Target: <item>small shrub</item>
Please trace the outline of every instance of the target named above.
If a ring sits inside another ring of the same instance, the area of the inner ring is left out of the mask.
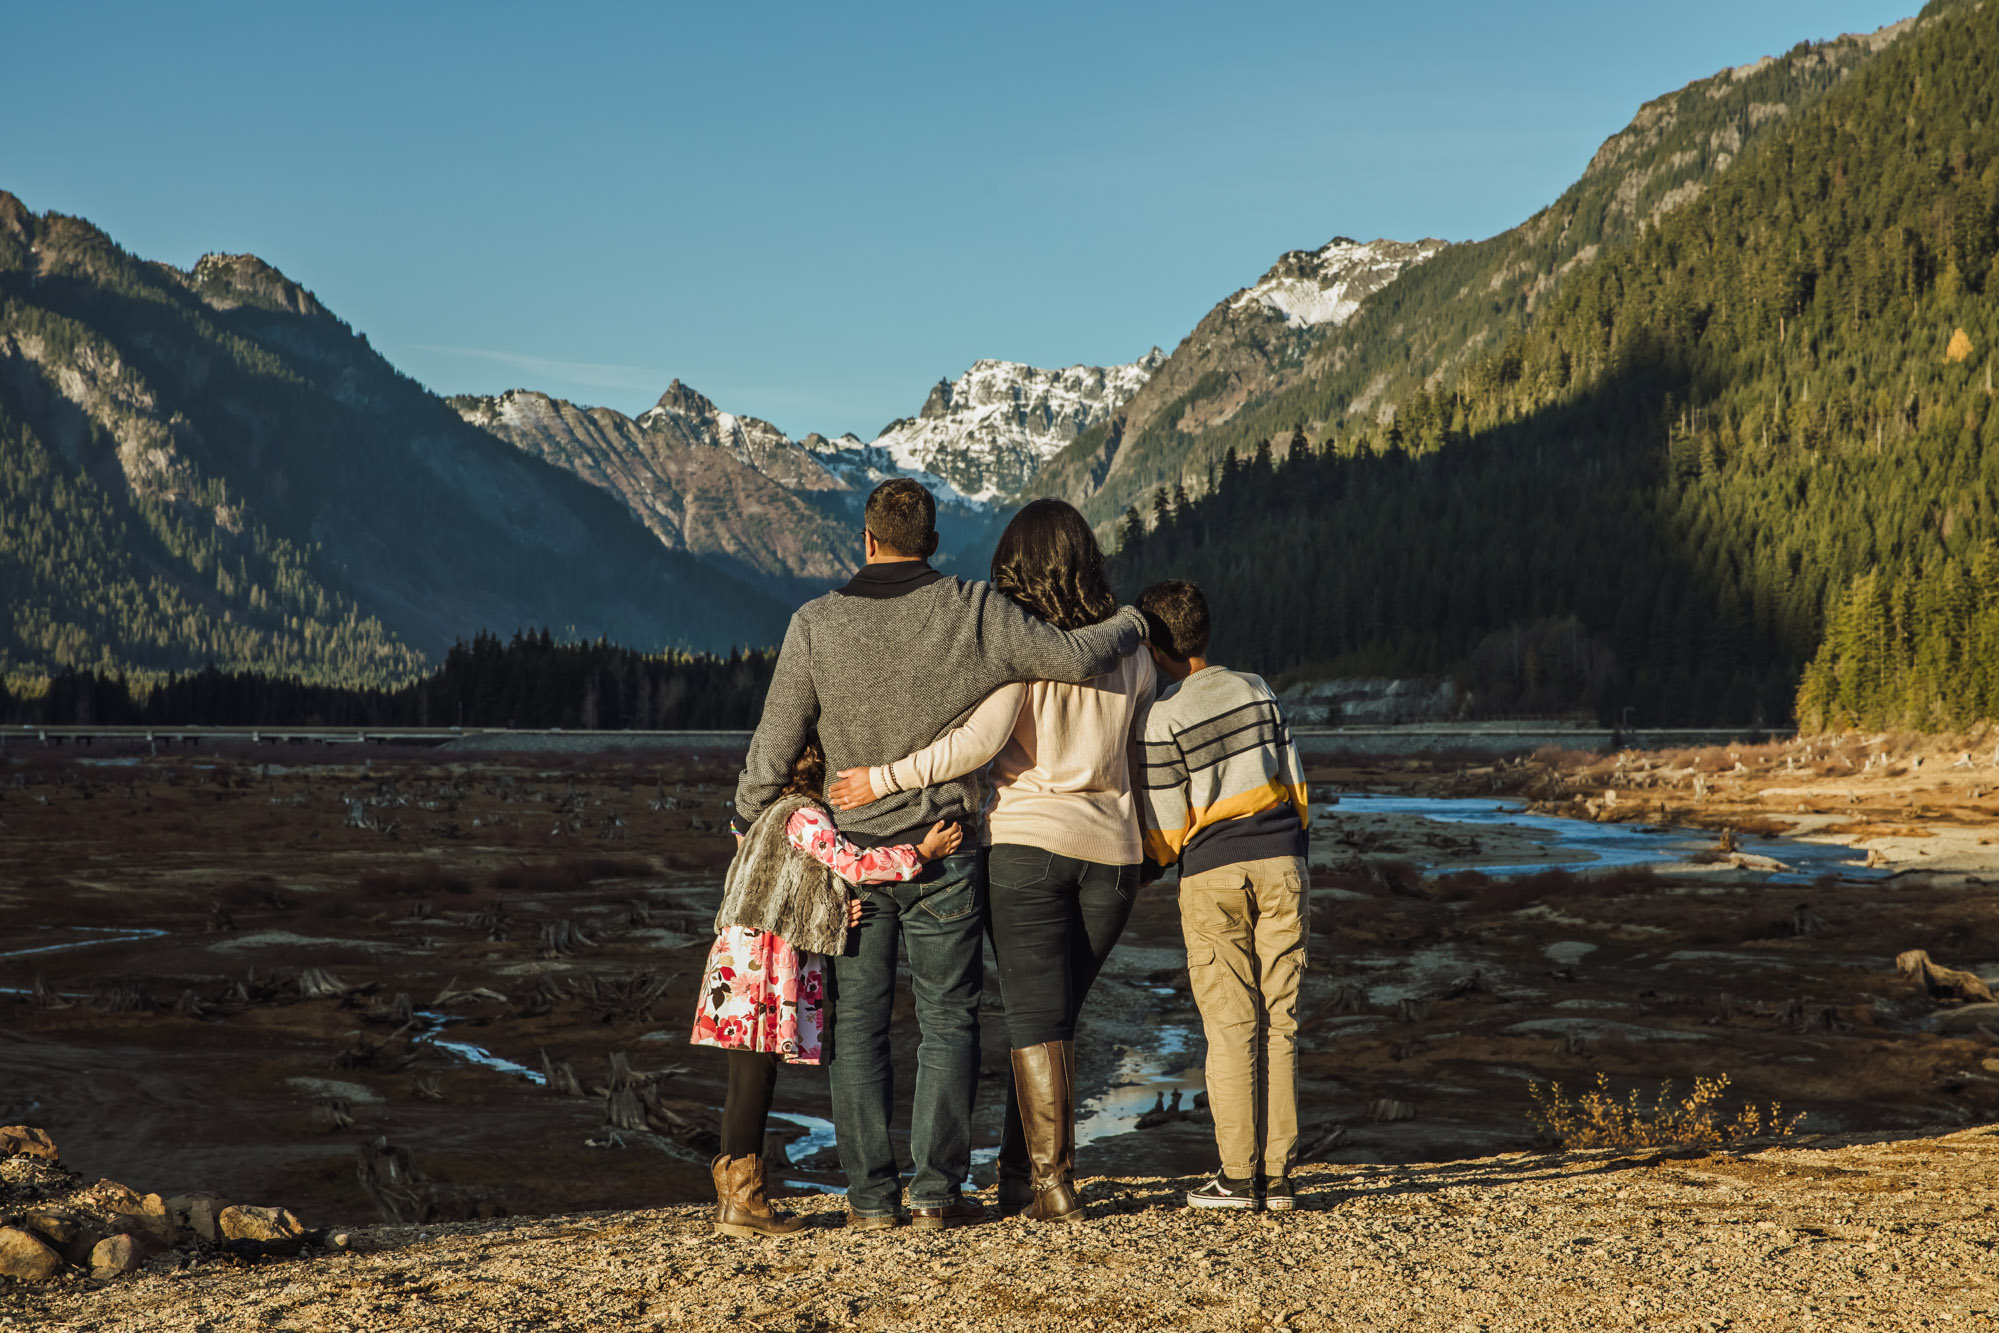
[[[1691,1146],[1721,1146],[1756,1137],[1784,1138],[1794,1132],[1804,1113],[1784,1119],[1775,1100],[1766,1111],[1746,1102],[1731,1119],[1723,1120],[1720,1099],[1730,1082],[1728,1075],[1695,1078],[1692,1092],[1676,1100],[1671,1079],[1663,1082],[1656,1102],[1647,1108],[1635,1087],[1622,1102],[1611,1093],[1607,1074],[1597,1073],[1594,1088],[1572,1101],[1559,1083],[1529,1085],[1535,1107],[1528,1116],[1568,1148],[1645,1148]]]

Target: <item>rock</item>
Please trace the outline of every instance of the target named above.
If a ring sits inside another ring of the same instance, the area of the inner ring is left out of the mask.
[[[24,1226],[54,1248],[61,1250],[74,1242],[84,1226],[78,1218],[64,1210],[44,1207],[31,1210],[23,1218]]]
[[[1972,1002],[1992,1002],[1995,998],[1987,984],[1974,973],[1943,967],[1933,962],[1925,950],[1908,950],[1896,957],[1897,972],[1920,982],[1931,997]]]
[[[145,1257],[145,1247],[141,1240],[128,1233],[123,1233],[101,1240],[91,1251],[89,1261],[92,1277],[99,1280],[107,1280],[128,1274],[137,1270]]]
[[[210,1244],[217,1244],[225,1239],[220,1226],[220,1215],[231,1207],[230,1201],[218,1194],[206,1191],[197,1191],[168,1199],[165,1205],[178,1226],[186,1229]]]
[[[62,1271],[64,1264],[62,1259],[36,1236],[26,1231],[11,1227],[0,1228],[0,1275],[22,1282],[43,1282]]]
[[[159,1194],[148,1194],[141,1198],[141,1210],[135,1215],[147,1234],[146,1239],[156,1248],[161,1251],[172,1249],[178,1238],[178,1228],[172,1213],[165,1200]]]
[[[93,1248],[107,1233],[104,1228],[92,1220],[65,1209],[46,1206],[29,1211],[24,1219],[27,1229],[41,1238],[67,1262],[79,1266],[85,1265]]]
[[[120,1183],[107,1178],[98,1180],[84,1192],[84,1198],[91,1204],[108,1212],[124,1213],[136,1215],[144,1210],[143,1196]]]
[[[30,1156],[53,1162],[58,1160],[57,1148],[51,1136],[45,1131],[38,1128],[17,1125],[0,1127],[0,1158],[18,1155]]]
[[[306,1240],[306,1230],[295,1216],[286,1209],[242,1206],[229,1207],[220,1214],[219,1225],[226,1242],[254,1242],[268,1255],[295,1255]]]

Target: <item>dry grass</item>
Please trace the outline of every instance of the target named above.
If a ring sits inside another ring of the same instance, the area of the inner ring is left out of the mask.
[[[1730,1081],[1726,1074],[1696,1078],[1691,1093],[1675,1098],[1672,1081],[1663,1082],[1656,1102],[1646,1107],[1636,1087],[1621,1101],[1611,1091],[1607,1074],[1597,1073],[1594,1087],[1572,1101],[1559,1083],[1534,1083],[1529,1090],[1535,1106],[1528,1116],[1567,1148],[1645,1148],[1691,1146],[1722,1146],[1755,1138],[1784,1138],[1793,1133],[1805,1113],[1785,1119],[1776,1100],[1765,1110],[1746,1102],[1726,1120],[1720,1100]]]

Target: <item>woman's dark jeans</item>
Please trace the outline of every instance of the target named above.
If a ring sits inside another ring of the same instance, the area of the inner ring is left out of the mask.
[[[1059,855],[1031,846],[1001,843],[991,848],[988,861],[989,921],[1010,1048],[1020,1050],[1053,1041],[1073,1041],[1078,1014],[1096,978],[1130,918],[1139,884],[1139,866],[1103,864]]]

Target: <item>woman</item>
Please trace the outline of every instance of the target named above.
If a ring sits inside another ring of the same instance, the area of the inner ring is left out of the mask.
[[[1140,717],[1154,693],[1154,668],[1145,653],[1135,653],[1110,672],[1080,686],[1039,681],[1007,686],[987,698],[960,726],[923,751],[883,768],[844,771],[828,797],[849,809],[895,791],[956,776],[991,761],[995,793],[983,829],[990,848],[988,927],[998,965],[1013,1071],[998,1166],[1000,1211],[1045,1220],[1083,1220],[1084,1208],[1074,1188],[1075,1031],[1078,1011],[1130,916],[1139,882],[1141,838],[1133,789]],[[1100,548],[1082,514],[1062,500],[1044,499],[1027,504],[1007,526],[992,560],[991,585],[1060,629],[1075,629],[1107,620],[1117,611]]]

